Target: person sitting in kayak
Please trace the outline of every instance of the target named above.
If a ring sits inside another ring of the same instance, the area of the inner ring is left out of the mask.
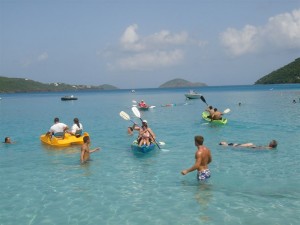
[[[218,108],[214,108],[214,111],[212,115],[211,114],[211,119],[214,120],[222,120],[222,116],[223,114],[216,109]]]
[[[214,111],[213,106],[209,106],[205,111],[209,112],[210,115],[206,117],[210,119],[211,119],[213,114],[214,114]]]
[[[148,107],[147,106],[147,104],[143,101],[145,100],[141,100],[140,104],[139,102],[139,107],[144,108]]]
[[[150,144],[150,134],[147,128],[148,128],[147,125],[143,125],[140,130],[139,139],[140,139],[139,144],[139,146],[145,145],[149,146]]]
[[[140,146],[144,144],[145,141],[147,145],[151,145],[149,144],[155,142],[155,135],[151,128],[149,126],[148,128],[147,120],[143,120],[141,128],[136,127],[135,129],[139,130],[139,133],[138,142]]]
[[[273,149],[277,147],[277,142],[276,140],[272,140],[267,146],[257,146],[252,143],[246,143],[242,144],[234,143],[230,143],[224,142],[224,141],[219,143],[219,145],[227,146],[238,147],[257,148],[255,149]]]
[[[54,125],[51,126],[49,131],[45,134],[48,135],[53,135],[57,137],[64,137],[64,133],[68,130],[68,126],[66,124],[59,122],[59,118],[56,117],[54,120]]]
[[[71,134],[77,136],[75,137],[80,137],[82,135],[83,129],[83,125],[80,123],[78,118],[74,118],[73,122],[75,123],[73,124],[70,132]]]

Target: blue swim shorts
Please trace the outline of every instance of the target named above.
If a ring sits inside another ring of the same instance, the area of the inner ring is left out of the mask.
[[[209,169],[205,169],[207,170],[199,171],[198,171],[197,175],[197,179],[202,181],[207,179],[211,177],[211,174]]]

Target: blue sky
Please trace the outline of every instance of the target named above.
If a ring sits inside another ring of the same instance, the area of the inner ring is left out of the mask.
[[[99,0],[61,0],[0,0],[0,76],[27,78],[46,83],[51,82],[62,82],[72,84],[85,84],[94,85],[109,84],[122,88],[140,88],[157,87],[163,83],[175,78],[181,78],[194,82],[203,82],[210,86],[229,85],[245,85],[252,84],[261,77],[291,62],[300,56],[300,0],[113,0],[109,1]]]

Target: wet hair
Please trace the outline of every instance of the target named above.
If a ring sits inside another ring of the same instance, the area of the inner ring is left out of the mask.
[[[200,136],[195,136],[194,139],[196,144],[198,145],[202,145],[204,141],[204,140],[203,136],[202,136],[198,135]]]
[[[86,142],[90,139],[89,136],[84,136],[83,139],[84,143],[88,143]]]
[[[10,143],[8,142],[10,138],[9,137],[5,137],[4,142],[5,143]]]
[[[276,140],[272,140],[269,144],[269,147],[274,148],[278,147],[277,146],[277,141]]]
[[[215,113],[217,110],[217,108],[214,108]]]
[[[59,118],[55,117],[57,118],[54,118],[54,122],[57,123],[55,122],[59,122]]]
[[[78,127],[79,128],[80,128],[79,119],[78,118],[74,118],[73,122],[74,120],[74,122]]]

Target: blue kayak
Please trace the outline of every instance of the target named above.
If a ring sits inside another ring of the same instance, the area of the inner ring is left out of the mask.
[[[156,148],[156,144],[152,143],[148,146],[145,145],[139,146],[137,141],[135,139],[131,145],[131,149],[135,152],[137,152],[146,153],[151,151],[155,149]]]

